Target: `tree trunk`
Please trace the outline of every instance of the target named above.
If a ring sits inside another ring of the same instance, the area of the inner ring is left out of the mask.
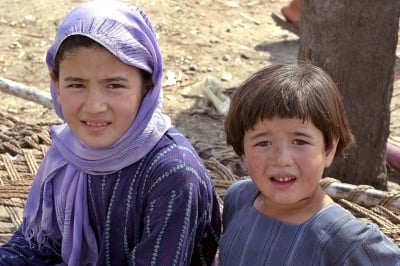
[[[330,74],[338,86],[343,96],[346,110],[353,133],[356,139],[356,144],[349,152],[346,160],[338,160],[326,171],[325,176],[331,176],[348,183],[371,185],[378,189],[387,189],[387,174],[385,161],[386,143],[390,130],[390,103],[393,90],[395,57],[399,26],[400,0],[301,0],[300,42],[298,58],[300,62],[310,62],[321,67]]]

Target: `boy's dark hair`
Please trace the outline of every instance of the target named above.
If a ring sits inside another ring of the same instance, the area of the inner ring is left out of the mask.
[[[53,72],[56,78],[59,78],[59,69],[61,61],[64,59],[66,53],[78,48],[83,47],[100,47],[106,49],[102,45],[88,37],[83,35],[71,35],[64,40],[60,46],[55,57],[55,64]],[[152,79],[151,74],[143,70],[139,69],[144,83],[146,88],[146,91],[150,89],[153,85],[152,84]]]
[[[225,131],[228,144],[232,146],[235,152],[240,156],[244,155],[243,139],[246,131],[255,127],[256,123],[264,119],[271,119],[276,116],[282,118],[298,118],[304,121],[310,121],[323,133],[326,149],[331,148],[332,141],[335,136],[339,138],[335,157],[339,156],[344,157],[344,152],[354,141],[349,125],[341,95],[335,84],[328,74],[318,67],[308,64],[281,64],[267,67],[260,70],[251,76],[237,88],[232,98],[230,108],[225,121]]]

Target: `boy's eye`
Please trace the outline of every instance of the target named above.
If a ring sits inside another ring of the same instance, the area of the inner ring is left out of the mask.
[[[297,139],[293,141],[294,144],[299,145],[304,145],[308,144],[308,142],[304,140],[298,139]]]
[[[256,146],[261,146],[262,147],[271,145],[271,142],[269,141],[261,141],[257,143],[256,142]]]

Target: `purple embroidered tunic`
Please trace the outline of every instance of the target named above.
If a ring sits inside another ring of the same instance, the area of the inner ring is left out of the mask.
[[[88,204],[90,224],[93,229],[98,248],[99,254],[97,265],[211,265],[215,257],[220,231],[220,218],[218,202],[210,179],[195,151],[183,136],[175,130],[169,130],[152,151],[141,160],[112,175],[88,176]],[[61,239],[53,239],[53,248],[40,248],[35,244],[31,248],[19,229],[9,242],[2,246],[0,250],[0,265],[50,265],[62,262],[60,251]]]

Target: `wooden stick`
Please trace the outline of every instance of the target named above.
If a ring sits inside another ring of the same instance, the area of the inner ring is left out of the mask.
[[[400,199],[398,190],[397,192],[397,197],[389,192],[374,189],[370,188],[361,189],[361,186],[346,183],[342,183],[339,181],[330,184],[324,189],[326,193],[334,199],[346,199],[352,202],[359,204],[363,206],[372,207],[377,205],[381,205],[386,202],[385,207],[392,211],[398,213],[400,209]]]
[[[23,84],[10,80],[4,78],[0,78],[0,91],[6,93],[25,99],[42,105],[49,108],[53,108],[51,97],[48,93],[43,92],[37,89],[28,87]]]

